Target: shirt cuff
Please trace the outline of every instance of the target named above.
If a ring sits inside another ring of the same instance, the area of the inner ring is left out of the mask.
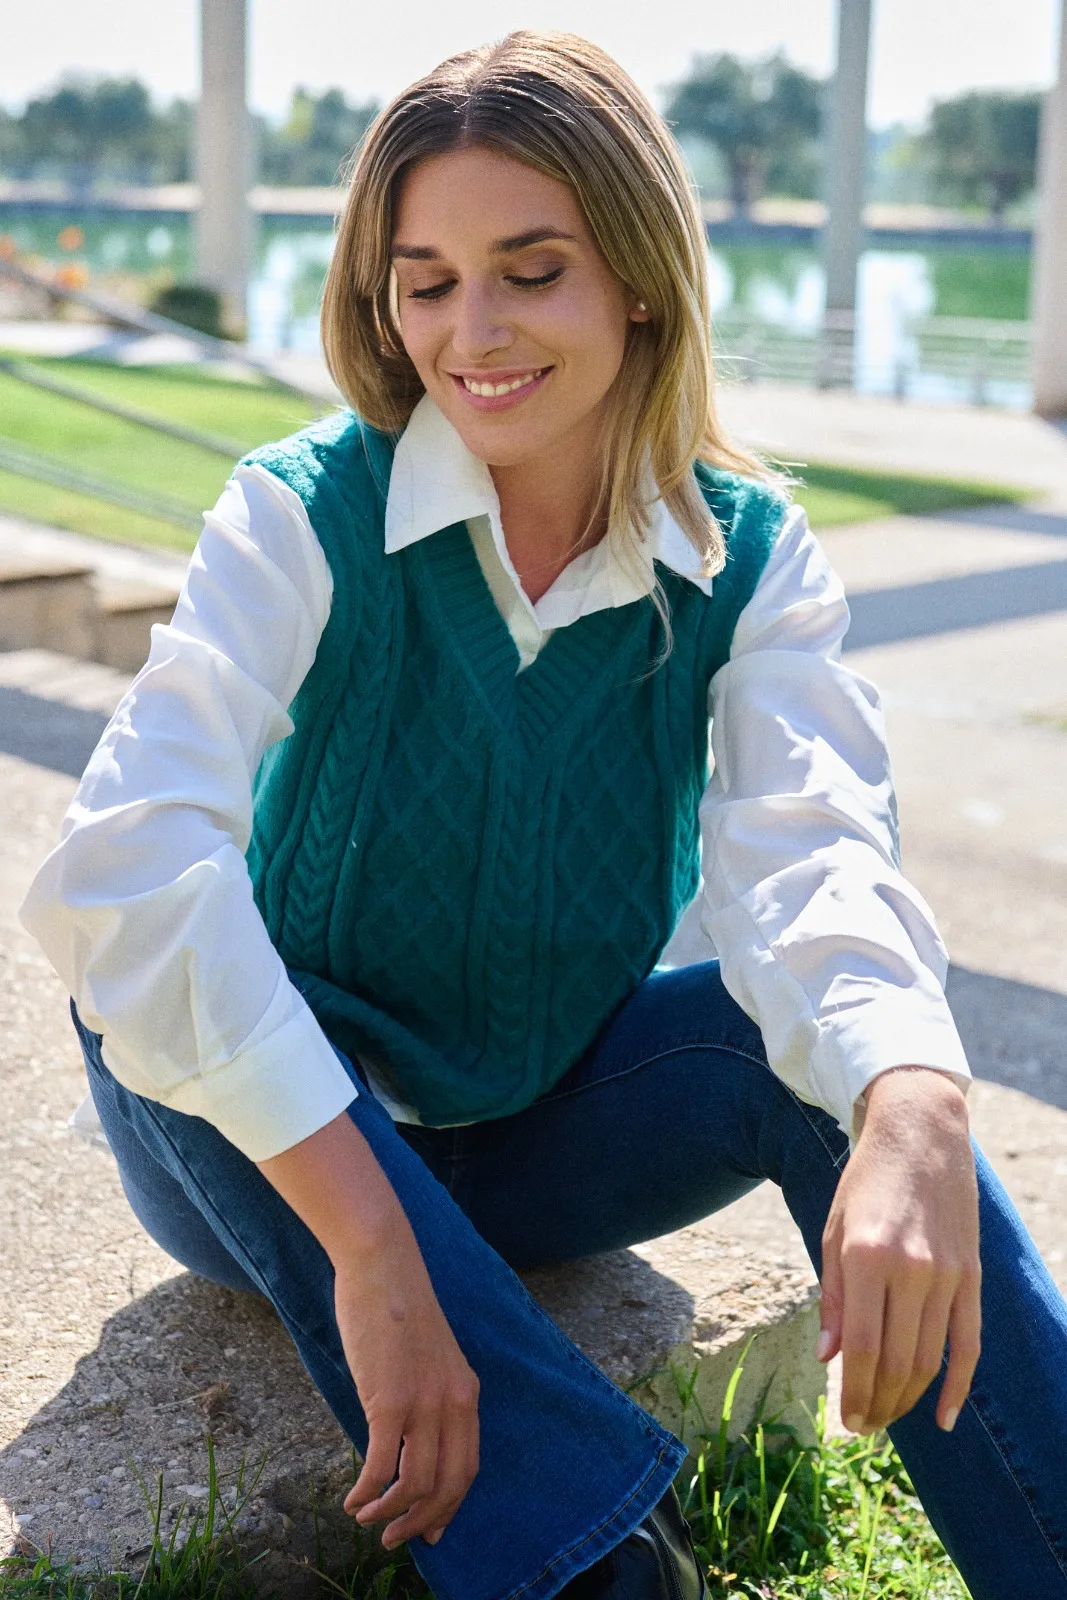
[[[309,1008],[303,1007],[278,1029],[225,1064],[182,1080],[167,1096],[167,1106],[207,1120],[252,1161],[263,1161],[302,1141],[334,1119],[356,1099],[361,1089],[325,1036]]]
[[[809,1076],[820,1103],[834,1115],[854,1146],[862,1127],[866,1107],[856,1103],[876,1077],[893,1068],[908,1066],[929,1067],[952,1077],[966,1094],[972,1076],[960,1038],[946,1001],[919,994],[909,995],[896,991],[820,1020],[818,1036],[810,1057]]]

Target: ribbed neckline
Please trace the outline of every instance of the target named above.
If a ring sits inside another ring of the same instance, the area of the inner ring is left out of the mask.
[[[466,524],[454,524],[407,550],[417,582],[426,583],[432,601],[498,720],[518,719],[528,740],[537,743],[579,709],[606,676],[615,672],[639,621],[640,603],[599,611],[553,632],[532,664],[519,673],[519,652],[482,572]]]

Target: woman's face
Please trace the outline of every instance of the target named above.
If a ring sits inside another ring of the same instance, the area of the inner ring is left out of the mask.
[[[621,365],[629,322],[647,320],[636,298],[604,261],[572,188],[509,157],[479,146],[421,160],[400,185],[392,249],[403,343],[427,391],[475,455],[492,466],[513,466],[559,448],[589,449],[595,437],[603,403]]]

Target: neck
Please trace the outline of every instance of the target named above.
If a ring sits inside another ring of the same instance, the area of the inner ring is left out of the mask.
[[[516,568],[532,575],[555,573],[577,554],[597,544],[606,531],[606,521],[598,517],[589,528],[598,486],[595,441],[582,439],[580,446],[571,436],[557,447],[531,460],[508,466],[489,466],[501,507],[501,520],[508,549]]]

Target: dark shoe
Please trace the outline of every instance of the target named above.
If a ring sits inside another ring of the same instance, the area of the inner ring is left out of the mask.
[[[559,1600],[707,1600],[707,1590],[693,1548],[691,1534],[672,1485],[644,1522],[615,1548],[559,1591]]]

